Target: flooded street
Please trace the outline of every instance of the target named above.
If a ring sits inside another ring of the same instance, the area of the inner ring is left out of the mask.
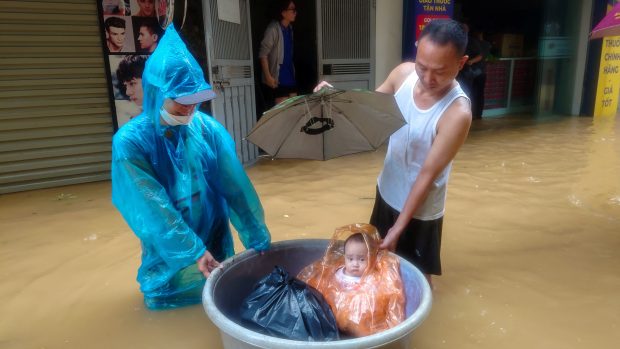
[[[429,318],[415,331],[413,348],[616,348],[620,338],[620,120],[597,120],[575,117],[536,119],[525,117],[506,117],[475,122],[467,142],[455,160],[449,186],[442,247],[443,276],[436,278],[433,305]],[[141,256],[139,242],[110,202],[110,182],[95,183],[0,196],[0,348],[221,348],[219,333],[199,305],[172,311],[152,312],[145,310],[135,277]],[[368,221],[374,199],[376,178],[382,166],[385,148],[377,152],[354,155],[325,162],[263,159],[247,170],[261,198],[273,241],[312,237],[329,238],[335,227],[350,223]],[[243,250],[237,240],[236,251]]]

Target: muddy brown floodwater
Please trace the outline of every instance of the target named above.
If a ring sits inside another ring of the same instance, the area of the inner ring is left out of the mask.
[[[434,301],[430,316],[414,334],[413,348],[617,348],[620,336],[620,119],[597,120],[575,117],[536,118],[517,116],[476,122],[464,147],[455,160],[449,187],[442,248],[444,275],[435,279]],[[0,196],[0,348],[221,348],[218,329],[210,322],[199,305],[171,311],[153,312],[145,311],[135,278],[140,256],[139,242],[110,203],[110,182],[102,182]],[[354,155],[325,162],[263,159],[247,170],[262,200],[273,241],[313,237],[329,238],[335,226],[368,220],[374,198],[375,182],[383,161],[384,148],[376,152]]]

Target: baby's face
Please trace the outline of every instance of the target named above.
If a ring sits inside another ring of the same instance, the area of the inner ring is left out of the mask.
[[[368,250],[365,243],[356,241],[349,241],[345,247],[345,267],[344,271],[346,275],[358,277],[362,276],[363,272],[365,271],[368,264]]]

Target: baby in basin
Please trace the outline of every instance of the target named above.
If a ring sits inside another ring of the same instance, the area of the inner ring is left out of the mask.
[[[384,250],[379,250],[380,237],[375,227],[369,224],[352,224],[337,228],[323,258],[306,267],[299,273],[298,278],[312,286],[322,293],[334,313],[339,330],[345,334],[357,337],[369,335],[394,327],[404,320],[405,297],[399,270],[399,259]]]

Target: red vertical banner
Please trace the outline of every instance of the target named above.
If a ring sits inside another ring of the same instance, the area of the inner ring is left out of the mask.
[[[415,0],[415,38],[418,39],[421,32],[428,23],[433,20],[443,18],[452,18],[454,7],[454,0]]]
[[[440,15],[433,15],[424,14],[420,15],[416,15],[416,40],[418,39],[421,32],[427,24],[431,21],[435,19],[446,18],[450,18],[450,16]]]

